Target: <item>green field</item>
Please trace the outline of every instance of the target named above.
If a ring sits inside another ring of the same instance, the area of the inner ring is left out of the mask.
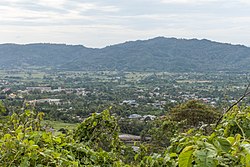
[[[44,125],[47,125],[52,127],[53,129],[58,130],[62,128],[65,128],[71,130],[75,129],[77,126],[77,124],[66,123],[58,121],[55,121],[45,120],[41,123]]]

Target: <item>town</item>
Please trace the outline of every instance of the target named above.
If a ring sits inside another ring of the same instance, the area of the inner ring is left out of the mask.
[[[246,74],[238,73],[233,74],[229,73],[178,73],[156,72],[118,72],[114,71],[86,72],[69,71],[31,70],[27,71],[23,70],[2,70],[0,74],[2,78],[0,82],[1,88],[1,92],[0,97],[4,102],[6,106],[15,109],[13,106],[19,106],[25,104],[33,106],[38,111],[46,113],[46,119],[60,121],[70,123],[77,123],[82,121],[92,113],[99,112],[111,107],[112,114],[116,114],[123,119],[142,120],[147,119],[151,120],[163,115],[171,109],[174,105],[190,100],[199,100],[205,103],[221,109],[235,102],[243,93],[246,88],[247,82]]]

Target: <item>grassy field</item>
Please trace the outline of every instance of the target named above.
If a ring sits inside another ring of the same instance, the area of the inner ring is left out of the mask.
[[[65,122],[55,121],[44,120],[42,123],[44,125],[48,125],[55,129],[56,130],[60,130],[58,129],[65,128],[71,130],[75,129],[76,128],[78,124],[64,123]]]

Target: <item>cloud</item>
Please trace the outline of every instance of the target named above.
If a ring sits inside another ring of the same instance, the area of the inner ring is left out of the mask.
[[[53,7],[62,7],[66,2],[67,4],[67,0],[37,0],[36,3],[41,5]]]
[[[219,4],[223,6],[216,6],[218,7],[235,5],[238,6],[250,5],[250,1],[248,0],[160,0],[160,3],[167,4],[184,5],[208,5],[208,4],[213,5],[217,5]]]
[[[161,0],[162,3],[175,4],[200,4],[207,3],[218,2],[218,0]]]
[[[92,10],[106,12],[118,12],[120,9],[118,7],[109,5],[108,7],[108,5],[104,5],[104,6],[99,4],[93,3],[80,3],[78,4],[76,9],[78,10],[85,11]]]
[[[239,0],[239,2],[245,5],[250,5],[250,1],[248,0]]]
[[[67,0],[52,0],[54,1],[46,0],[40,0],[28,3],[27,2],[28,0],[19,1],[17,0],[11,0],[6,3],[0,3],[0,25],[5,25],[36,26],[43,26],[48,25],[46,26],[57,25],[69,25],[73,24],[80,25],[93,24],[97,18],[96,15],[99,14],[106,15],[110,13],[114,13],[119,11],[119,8],[113,5],[109,5],[101,4],[96,2],[90,3],[92,2],[80,2],[74,1],[70,2]],[[89,13],[92,12],[92,14]]]

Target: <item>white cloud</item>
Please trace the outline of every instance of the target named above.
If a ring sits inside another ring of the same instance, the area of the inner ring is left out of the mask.
[[[120,9],[118,7],[109,5],[103,5],[95,3],[81,3],[77,4],[76,10],[83,11],[93,10],[105,12],[118,12]]]
[[[239,0],[240,3],[250,5],[250,0]]]
[[[75,2],[71,3],[67,0],[40,0],[34,3],[30,3],[29,6],[27,4],[17,0],[10,0],[11,4],[0,5],[0,25],[15,25],[28,26],[26,25],[33,26],[41,26],[45,25],[49,26],[54,25],[59,25],[84,24],[82,25],[89,24],[94,24],[91,22],[96,22],[98,19],[103,20],[99,17],[95,16],[95,14],[84,14],[84,12],[88,12],[93,11],[92,13],[100,12],[104,14],[107,13],[111,13],[118,12],[119,8],[115,6],[109,5],[104,5],[97,3],[89,3]]]
[[[35,2],[42,5],[53,7],[61,7],[68,1],[66,0],[36,0]]]
[[[200,4],[205,3],[218,2],[218,0],[161,0],[162,3],[177,4]]]

